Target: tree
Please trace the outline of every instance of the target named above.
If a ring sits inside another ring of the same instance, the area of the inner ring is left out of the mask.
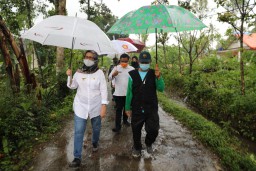
[[[106,33],[117,20],[117,17],[113,15],[111,11],[103,2],[99,3],[96,2],[95,1],[93,6],[90,6],[90,1],[88,0],[80,0],[81,8],[82,6],[81,11],[86,13],[87,14],[89,18],[88,19],[96,24]],[[113,39],[113,37],[117,38],[122,37],[126,37],[127,35],[110,34],[108,35],[110,39]]]
[[[231,25],[238,34],[240,42],[240,68],[241,94],[245,96],[245,88],[244,71],[243,50],[243,36],[245,29],[246,25],[248,29],[248,27],[252,26],[255,19],[255,15],[253,11],[256,5],[256,1],[254,0],[228,0],[224,1],[220,0],[213,0],[218,4],[216,5],[221,6],[226,9],[226,13],[219,13],[218,16],[219,21],[225,22]]]
[[[148,36],[150,35],[146,34],[141,34],[141,40],[146,46],[147,39],[148,41]]]
[[[0,31],[0,49],[3,55],[4,62],[6,71],[9,78],[11,87],[13,92],[17,92],[19,91],[19,87],[15,78],[14,68],[12,62],[10,54],[7,46],[7,42],[6,38],[3,33],[1,29]]]
[[[166,50],[167,52],[166,45],[166,44],[169,39],[168,33],[158,33],[157,35],[158,39],[157,37],[157,43],[159,42],[161,43],[163,47],[164,57],[164,61],[166,62],[164,62],[166,69],[167,67],[167,61],[166,57],[167,59],[166,54],[167,53]],[[169,4],[168,0],[156,0],[150,4],[154,5],[161,4],[167,5]],[[157,47],[157,44],[156,45]]]
[[[158,36],[159,34],[158,38],[158,42],[160,42],[161,43],[163,47],[164,57],[164,64],[166,69],[167,67],[167,60],[166,57],[167,59],[166,54],[167,53],[166,50],[167,52],[166,45],[166,44],[169,39],[169,37],[167,33],[159,33]]]
[[[62,47],[57,47],[56,56],[56,74],[59,75],[59,73],[63,70],[65,65],[64,58],[64,48]],[[57,11],[59,15],[66,15],[66,0],[60,0],[58,1],[58,5],[57,9],[55,9],[56,11],[56,13]]]
[[[138,34],[138,39],[144,43],[146,46],[146,43],[148,39],[149,34]]]
[[[19,64],[21,68],[23,74],[25,78],[25,84],[28,85],[32,85],[32,86],[34,89],[36,85],[35,84],[33,85],[31,84],[35,83],[35,80],[32,80],[32,79],[28,65],[27,61],[26,56],[23,49],[23,45],[21,43],[20,49],[18,46],[13,36],[10,31],[6,26],[4,20],[3,22],[1,15],[0,17],[0,29],[6,39],[12,48],[14,53],[16,57],[19,62]],[[5,55],[6,55],[6,48],[4,47],[5,48],[0,48],[4,50]],[[8,56],[4,56],[7,57],[9,57]],[[28,91],[30,90],[29,88]],[[4,41],[3,43],[5,43]]]
[[[168,0],[156,0],[150,4],[153,4],[151,5],[156,4],[154,5],[159,4],[164,4],[168,5],[169,4]]]
[[[9,28],[11,33],[18,35],[20,35],[20,31],[27,28],[31,28],[33,25],[33,21],[35,17],[42,13],[42,14],[46,14],[46,9],[47,5],[43,4],[43,0],[36,0],[38,1],[32,0],[24,0],[23,2],[15,0],[10,0],[7,4],[7,1],[6,1],[0,4],[0,11],[2,15],[2,16],[7,22],[6,24],[8,28]],[[43,76],[41,66],[41,61],[37,54],[36,56],[36,60],[37,58],[39,72],[41,79],[42,83],[43,81]],[[36,50],[34,51],[37,52],[36,48],[32,48]],[[33,42],[33,46],[35,47],[34,44]],[[12,10],[15,9],[17,10]]]
[[[197,31],[197,30],[189,32],[178,33],[178,42],[181,43],[183,50],[188,54],[189,60],[189,72],[191,75],[193,68],[193,64],[198,57],[205,53],[207,49],[210,45],[210,43],[214,37],[213,34],[213,26],[211,26],[207,29],[202,30],[204,31]],[[198,0],[200,1],[196,1],[191,5],[190,6],[190,1],[187,1],[183,3],[178,2],[184,8],[188,9],[192,11],[198,15],[200,20],[206,19],[204,18],[208,15],[205,15],[209,12],[209,8],[207,7],[208,3],[207,0]],[[179,60],[181,64],[181,58],[179,54]],[[180,64],[180,73],[182,73],[181,66]]]
[[[6,25],[10,30],[13,34],[20,35],[20,31],[25,28],[30,28],[33,24],[33,19],[40,14],[46,14],[46,9],[47,5],[45,4],[43,0],[27,0],[23,1],[11,0],[7,0],[9,1],[4,1],[0,3],[0,13],[3,18],[6,22]]]

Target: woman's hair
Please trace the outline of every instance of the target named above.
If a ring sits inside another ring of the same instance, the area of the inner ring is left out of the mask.
[[[97,52],[96,52],[93,50],[89,50],[85,51],[84,55],[85,55],[90,52],[91,53],[93,54],[94,60],[96,63],[98,60],[98,56]]]
[[[96,52],[93,50],[88,50],[86,51],[85,51],[84,55],[85,55],[90,52],[91,53],[93,54],[94,62],[95,63],[91,66],[87,66],[84,64],[80,70],[82,72],[88,73],[89,74],[94,73],[99,69],[98,66],[98,56],[97,52]]]

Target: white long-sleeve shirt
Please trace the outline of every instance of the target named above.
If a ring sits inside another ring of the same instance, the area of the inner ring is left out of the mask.
[[[113,80],[114,78],[115,82],[115,91],[113,95],[118,96],[126,96],[127,89],[128,83],[129,74],[128,72],[132,70],[134,70],[134,68],[133,67],[128,65],[126,68],[121,67],[123,66],[118,65],[117,66],[113,68],[113,69],[109,75],[109,80]],[[118,75],[114,77],[112,77],[112,75],[116,70],[118,71]]]
[[[67,86],[71,89],[77,89],[77,91],[73,104],[73,109],[76,115],[80,117],[81,118],[87,119],[88,117],[92,118],[96,117],[100,115],[101,105],[104,104],[108,104],[107,93],[107,87],[106,80],[104,74],[102,70],[99,70],[94,73],[90,74],[89,74],[77,72],[74,74],[71,85],[70,84],[71,78],[69,75],[67,82]]]

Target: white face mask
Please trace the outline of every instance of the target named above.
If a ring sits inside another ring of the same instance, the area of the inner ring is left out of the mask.
[[[85,65],[89,67],[93,65],[94,65],[95,62],[91,60],[87,59],[84,59],[83,61]]]

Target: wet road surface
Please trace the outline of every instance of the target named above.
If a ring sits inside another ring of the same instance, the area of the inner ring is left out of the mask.
[[[120,133],[113,133],[112,129],[114,126],[114,118],[115,114],[112,103],[108,104],[107,117],[103,119],[98,152],[92,152],[91,137],[91,125],[88,121],[85,137],[85,140],[82,159],[82,164],[80,168],[69,168],[67,164],[73,160],[73,140],[74,136],[73,129],[73,117],[68,121],[65,127],[48,143],[43,147],[31,165],[30,170],[41,171],[84,171],[82,170],[91,171],[211,171],[222,170],[217,157],[204,147],[196,140],[192,136],[190,132],[171,116],[166,113],[159,107],[160,123],[160,131],[156,141],[153,145],[154,154],[151,157],[144,149],[142,152],[142,157],[136,159],[131,156],[132,140],[132,134],[131,127],[123,126]],[[145,136],[145,131],[143,128],[142,137],[142,142],[144,142]]]

